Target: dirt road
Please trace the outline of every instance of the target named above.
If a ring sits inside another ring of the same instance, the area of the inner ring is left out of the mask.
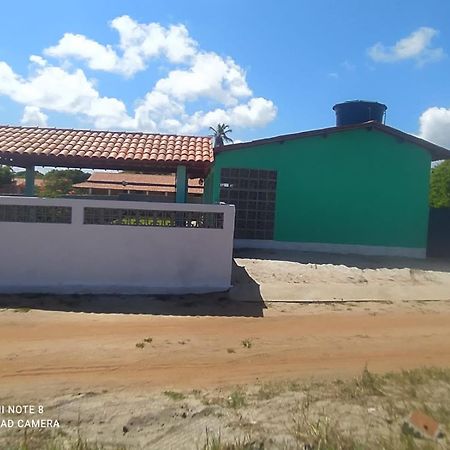
[[[41,398],[70,392],[104,389],[162,390],[171,388],[194,389],[274,379],[316,376],[333,377],[359,373],[366,363],[374,371],[416,367],[424,365],[446,366],[450,365],[450,302],[413,302],[399,306],[374,303],[335,305],[288,305],[270,308],[262,318],[218,317],[175,317],[128,315],[104,315],[35,311],[24,312],[7,310],[0,313],[0,396],[12,398],[30,396]]]
[[[310,379],[346,379],[352,385],[351,376],[360,375],[366,364],[373,373],[427,366],[450,367],[450,262],[409,260],[258,252],[235,259],[232,289],[228,293],[200,296],[159,297],[155,296],[0,296],[0,379],[0,404],[44,404],[46,419],[60,418],[63,432],[75,438],[80,434],[93,442],[125,445],[129,448],[182,449],[202,449],[206,429],[232,440],[247,435],[250,429],[254,435],[286,437],[286,426],[309,391],[315,392],[317,412],[324,408],[337,419],[351,414],[351,425],[360,424],[363,430],[371,428],[375,419],[383,434],[387,421],[368,415],[367,408],[336,394],[337,385],[330,381],[327,389],[311,387]],[[448,400],[448,386],[433,375],[422,387],[405,385],[401,374],[394,395],[383,397],[384,405],[370,397],[371,412],[376,407],[387,414],[393,433],[397,433],[402,420],[419,396],[445,423]],[[264,387],[275,380],[291,388]],[[2,429],[0,439],[9,439],[8,429]],[[20,442],[22,429],[11,431]],[[395,412],[395,421],[390,415],[399,404],[405,407]],[[310,386],[297,390],[298,380]],[[446,370],[440,376],[447,380]]]

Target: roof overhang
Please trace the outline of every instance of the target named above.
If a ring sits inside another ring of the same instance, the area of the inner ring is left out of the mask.
[[[32,127],[0,126],[0,164],[23,167],[40,166],[88,169],[100,169],[130,171],[146,173],[175,173],[179,166],[185,166],[189,177],[205,177],[214,158],[211,136],[187,136],[134,132],[82,130]]]
[[[51,156],[31,154],[22,155],[18,154],[4,153],[0,153],[0,164],[5,165],[21,167],[40,166],[63,168],[96,169],[130,171],[152,174],[153,173],[163,174],[176,172],[179,165],[186,166],[189,176],[202,178],[205,177],[211,164],[203,162],[195,162],[194,164],[188,161],[169,162],[157,161],[135,161],[131,159],[117,160],[105,158],[90,158],[66,156]]]

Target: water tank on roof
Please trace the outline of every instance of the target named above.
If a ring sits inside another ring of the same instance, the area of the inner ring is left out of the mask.
[[[356,100],[357,101],[349,101],[336,104],[332,107],[336,114],[336,126],[342,126],[362,123],[370,121],[376,121],[382,123],[384,123],[385,114],[387,107],[386,105],[376,102]]]

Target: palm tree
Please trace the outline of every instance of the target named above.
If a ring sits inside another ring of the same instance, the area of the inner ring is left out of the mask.
[[[233,141],[227,134],[227,133],[231,133],[232,131],[229,126],[229,125],[219,123],[216,128],[210,127],[210,130],[212,130],[214,134],[213,133],[214,141],[214,146],[216,147],[220,147],[224,145],[224,142],[229,143],[233,143]]]

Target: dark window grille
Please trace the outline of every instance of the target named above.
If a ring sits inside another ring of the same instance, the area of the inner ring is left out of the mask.
[[[70,224],[72,221],[72,207],[50,206],[13,205],[0,205],[0,222],[10,222],[33,223],[49,223]]]
[[[220,213],[193,211],[176,211],[154,210],[123,209],[115,208],[92,208],[86,207],[84,210],[84,224],[93,225],[143,226],[154,227],[202,228],[223,229],[224,218],[224,214]]]
[[[227,203],[234,204],[236,208],[235,237],[243,239],[273,239],[276,195],[277,171],[235,168],[221,168],[220,193],[220,201]]]

